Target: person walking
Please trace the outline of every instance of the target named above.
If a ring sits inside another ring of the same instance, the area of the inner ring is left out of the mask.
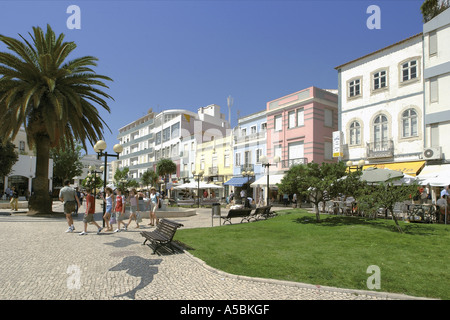
[[[120,232],[120,228],[121,222],[126,228],[126,224],[122,221],[125,219],[125,198],[122,194],[122,191],[119,187],[116,191],[115,204],[115,209],[114,209],[118,226],[118,228],[113,232]]]
[[[77,203],[80,207],[80,203],[78,197],[77,197],[75,189],[69,186],[70,182],[69,180],[65,180],[64,183],[64,187],[60,190],[59,195],[59,200],[63,202],[64,204],[64,212],[69,226],[68,230],[65,231],[68,232],[73,232],[75,229],[73,222],[72,214],[75,210]]]
[[[127,230],[127,226],[129,226],[132,220],[135,219],[136,223],[137,226],[134,228],[139,228],[139,218],[141,218],[137,216],[138,202],[138,195],[136,189],[133,188],[131,191],[129,196],[127,200],[128,201],[130,202],[130,215],[129,220],[127,225],[125,225],[125,230]]]
[[[94,220],[95,206],[95,199],[93,195],[92,194],[90,189],[87,189],[86,198],[86,212],[83,218],[84,227],[84,231],[78,234],[81,235],[87,235],[87,227],[88,223],[93,223],[97,228],[97,235],[98,233],[99,235],[103,228],[99,226],[97,222]]]
[[[112,226],[110,226],[110,221],[112,218],[112,212],[114,199],[113,190],[109,187],[108,186],[105,190],[106,196],[103,196],[103,194],[102,194],[102,198],[106,207],[105,210],[105,214],[103,218],[105,222],[107,231],[112,231]]]
[[[149,202],[150,208],[150,215],[149,213],[150,221],[149,226],[153,226],[155,225],[156,215],[156,211],[159,205],[159,202],[160,200],[156,192],[156,188],[152,187],[151,190]]]
[[[11,205],[11,210],[18,211],[18,193],[15,187],[13,186],[10,191],[11,197],[10,203]]]

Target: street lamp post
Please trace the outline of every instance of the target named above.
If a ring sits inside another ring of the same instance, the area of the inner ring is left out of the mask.
[[[96,176],[97,172],[99,174],[103,173],[104,169],[104,167],[102,166],[98,169],[101,171],[95,171],[96,167],[91,165],[90,167],[89,165],[89,172],[88,177],[92,177],[92,173],[94,176],[93,180],[94,190],[94,208],[95,208],[96,190]]]
[[[267,156],[261,156],[260,159],[262,166],[266,168],[267,170],[267,196],[266,205],[269,206],[269,199],[270,195],[269,184],[269,167],[273,165],[277,165],[280,161],[280,157],[279,156],[275,156],[273,160],[273,163],[269,163]]]
[[[200,196],[199,191],[200,179],[202,175],[203,177],[204,172],[202,169],[197,175],[195,170],[193,170],[192,173],[194,177],[194,181],[196,176],[198,180],[197,194],[198,200],[198,209],[200,205]]]
[[[365,163],[365,160],[362,159],[358,161],[356,165],[353,165],[353,161],[350,160],[346,162],[347,167],[348,165],[349,171],[350,173],[352,169],[353,169],[357,171],[363,170],[362,169]]]
[[[99,140],[94,146],[94,150],[97,154],[97,160],[104,156],[104,171],[103,169],[104,177],[104,183],[103,188],[104,192],[105,192],[107,180],[107,161],[108,157],[115,157],[115,158],[119,159],[119,155],[123,150],[123,146],[119,144],[114,145],[113,149],[116,154],[109,154],[103,150],[106,150],[107,146],[106,142],[102,140]],[[106,206],[104,205],[103,205],[103,212],[102,217],[103,223],[103,227],[105,226],[105,222],[103,218],[105,214],[106,210]]]
[[[247,198],[248,198],[250,191],[250,183],[249,185],[250,178],[254,176],[254,172],[252,171],[242,171],[241,173],[243,177],[247,177],[247,187],[246,194]],[[245,203],[246,198],[245,200],[244,198],[244,206],[246,202]]]

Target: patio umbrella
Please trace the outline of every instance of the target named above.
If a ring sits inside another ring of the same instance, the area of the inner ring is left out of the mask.
[[[393,180],[402,178],[404,175],[402,172],[383,168],[370,167],[364,170],[363,170],[361,175],[361,179],[364,180],[369,183],[374,183],[385,182]]]
[[[176,186],[176,187],[173,188],[177,190],[186,189],[198,189],[196,188],[205,189],[212,189],[223,188],[222,186],[213,184],[209,184],[202,182],[201,181],[199,185],[198,182],[189,182],[191,183],[187,183]]]

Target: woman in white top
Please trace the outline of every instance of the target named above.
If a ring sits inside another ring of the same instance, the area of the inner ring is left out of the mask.
[[[149,225],[152,226],[156,225],[155,224],[156,216],[156,211],[159,205],[159,198],[157,194],[156,195],[156,190],[153,186],[151,189],[149,204],[150,206],[150,221]]]
[[[114,198],[112,189],[108,187],[105,189],[106,195],[104,198],[102,194],[103,201],[104,201],[106,206],[105,210],[105,214],[103,218],[105,222],[107,231],[112,231],[113,227],[110,224],[111,215],[113,206],[113,202]]]

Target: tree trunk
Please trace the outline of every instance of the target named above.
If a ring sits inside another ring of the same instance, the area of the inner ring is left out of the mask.
[[[319,210],[318,203],[315,203],[314,205],[315,209],[316,219],[317,222],[320,222],[320,214]]]
[[[34,193],[29,200],[29,215],[42,214],[47,214],[52,213],[52,199],[49,193],[49,180],[48,176],[50,141],[49,137],[45,135],[42,135],[35,137],[36,151],[36,173],[33,188]]]

